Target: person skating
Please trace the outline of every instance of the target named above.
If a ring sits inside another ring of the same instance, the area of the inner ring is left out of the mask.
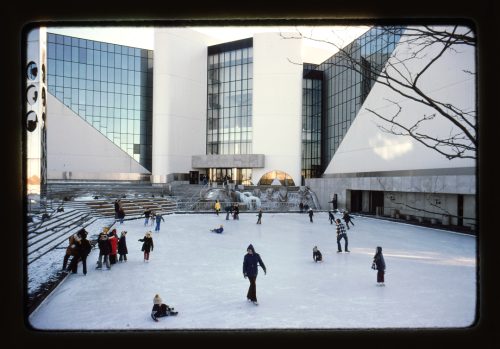
[[[256,280],[258,273],[258,266],[262,266],[261,267],[266,275],[266,268],[259,254],[255,252],[255,249],[251,243],[247,248],[247,253],[244,257],[243,266],[243,272],[244,278],[249,278],[250,284],[247,294],[247,300],[252,302],[256,305],[258,305],[256,293]]]
[[[349,228],[349,223],[350,223],[354,226],[352,219],[354,219],[353,217],[349,215],[348,211],[344,211],[343,215],[343,219],[345,222],[348,230]]]
[[[152,211],[152,210],[148,208],[143,212],[145,213],[143,213],[145,217],[144,226],[146,226],[149,222]]]
[[[118,237],[116,229],[114,229],[109,233],[108,234],[108,239],[111,245],[111,251],[109,255],[109,258],[110,264],[115,264],[117,263],[118,243],[119,238]]]
[[[76,256],[77,257],[79,245],[81,241],[81,232],[85,230],[82,227],[82,229],[75,233],[71,235],[68,239],[69,244],[66,250],[65,255],[63,259],[63,265],[62,270],[67,270],[67,267],[69,258],[73,256],[73,260]]]
[[[384,258],[382,252],[382,247],[379,246],[376,248],[376,252],[374,256],[373,261],[372,268],[375,268],[377,271],[377,286],[385,286],[384,281],[385,283],[384,277],[386,266]]]
[[[127,231],[122,231],[118,242],[118,246],[119,262],[125,261],[126,263],[127,259],[128,249],[127,250],[126,237]]]
[[[216,200],[216,204],[215,202],[214,208],[216,212],[217,216],[218,216],[221,209],[221,205],[219,201],[220,200]]]
[[[239,220],[239,204],[237,203],[234,205],[233,212],[234,210],[233,215],[233,219],[235,220]]]
[[[229,220],[229,216],[232,214],[233,210],[233,205],[232,204],[225,207],[226,215],[226,220]]]
[[[108,270],[110,269],[109,255],[111,251],[111,244],[108,238],[107,230],[103,230],[98,239],[99,255],[96,269],[102,269],[103,257],[104,259],[104,263],[105,263]]]
[[[314,246],[313,249],[313,260],[316,262],[322,262],[322,255],[317,246]]]
[[[314,214],[312,208],[309,208],[308,212],[311,224],[312,222],[313,224],[313,216]]]
[[[342,224],[340,219],[336,219],[337,229],[337,241],[338,251],[336,252],[342,252],[342,250],[340,242],[341,239],[344,239],[344,248],[345,252],[350,252],[348,249],[348,240],[345,228],[346,227]]]
[[[259,209],[259,211],[257,215],[258,219],[256,224],[261,224],[262,215],[263,215],[262,209]]]
[[[332,211],[328,211],[330,224],[333,224],[335,222],[335,218]]]
[[[77,255],[73,257],[69,267],[73,274],[77,274],[78,262],[80,261],[82,262],[83,274],[86,275],[87,273],[87,266],[86,261],[88,256],[91,251],[92,247],[90,243],[87,239],[88,233],[83,229],[79,232],[81,239],[79,244],[77,247]]]
[[[170,316],[174,316],[178,314],[178,312],[174,311],[174,308],[169,306],[166,304],[164,304],[162,298],[157,294],[156,294],[153,300],[153,307],[151,312],[151,316],[154,321],[158,321],[158,318],[161,317]]]
[[[157,213],[155,216],[156,224],[155,228],[155,232],[159,232],[160,231],[160,227],[161,221],[165,221],[163,217],[160,213]]]
[[[148,262],[149,260],[149,256],[151,251],[153,251],[154,246],[153,239],[151,235],[152,234],[149,230],[142,239],[138,239],[138,241],[144,242],[141,249],[144,253],[144,262]]]
[[[220,225],[220,226],[221,227],[212,229],[209,231],[220,234],[224,231],[223,226],[224,225]]]

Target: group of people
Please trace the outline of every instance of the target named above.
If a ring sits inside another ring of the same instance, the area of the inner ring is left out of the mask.
[[[163,217],[160,213],[155,212],[149,208],[147,208],[143,213],[145,217],[144,226],[150,225],[151,226],[155,222],[156,222],[155,231],[159,232],[160,231],[160,227],[162,220],[163,222],[165,221]]]
[[[105,227],[98,237],[98,242],[99,254],[96,269],[102,269],[103,263],[105,264],[107,269],[109,270],[112,264],[116,264],[117,261],[122,262],[127,262],[127,257],[128,251],[126,239],[127,231],[122,231],[119,238],[116,229],[109,231],[109,227]],[[117,260],[117,255],[120,257]]]

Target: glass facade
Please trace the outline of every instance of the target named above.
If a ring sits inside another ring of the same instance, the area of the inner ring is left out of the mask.
[[[207,102],[207,129],[206,154],[252,154],[252,98],[253,56],[252,39],[245,39],[234,42],[211,46],[208,49],[208,76],[207,87],[208,91]]]
[[[48,88],[49,92],[132,157],[148,170],[152,171],[152,117],[153,51],[149,50],[48,33]]]
[[[302,182],[306,178],[316,178],[321,176],[321,146],[322,114],[322,82],[323,73],[317,70],[315,65],[304,63],[304,74],[302,90],[302,143],[301,170]]]
[[[322,172],[325,170],[361,107],[376,79],[376,72],[380,72],[400,39],[403,29],[391,27],[389,31],[382,27],[374,27],[344,48],[350,58],[354,58],[359,65],[357,69],[352,68],[352,63],[343,52],[337,53],[319,65],[317,69],[323,71],[323,108],[322,153]]]

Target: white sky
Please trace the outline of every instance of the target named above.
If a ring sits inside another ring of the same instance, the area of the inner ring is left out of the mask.
[[[476,307],[477,283],[476,237],[457,233],[377,219],[355,216],[354,225],[348,232],[350,253],[338,253],[334,226],[330,224],[327,212],[315,212],[313,224],[306,213],[263,213],[262,225],[256,225],[256,212],[240,214],[240,220],[225,220],[225,214],[174,214],[164,216],[160,232],[153,232],[154,246],[149,263],[144,263],[139,239],[155,227],[145,226],[141,218],[112,226],[120,232],[127,229],[128,262],[113,265],[110,270],[95,270],[98,250],[94,249],[87,259],[88,273],[85,277],[80,264],[77,274],[68,276],[29,318],[29,323],[39,330],[107,330],[240,329],[301,328],[305,329],[374,328],[464,328],[473,324]],[[260,305],[256,307],[245,299],[249,284],[242,274],[243,257],[250,242],[261,256],[267,269],[266,276],[260,268],[257,280],[257,295]],[[28,266],[28,283],[36,283],[37,276],[50,275],[50,268],[61,269],[65,248],[53,250],[53,261],[47,255]],[[157,293],[180,313],[177,317],[160,318],[159,323],[150,319],[153,297]],[[386,264],[385,287],[376,287],[376,272],[370,268],[376,246],[382,246]],[[325,261],[316,264],[312,258],[312,247],[317,245]],[[98,233],[106,223],[97,220],[88,230],[91,236]],[[208,230],[224,224],[224,232],[216,235]]]
[[[249,27],[220,26],[222,27],[190,27],[199,32],[212,37],[219,43],[237,40],[250,37],[255,33],[271,32],[296,33],[300,31],[307,37],[334,42],[342,46],[346,45],[369,29],[367,26],[324,26],[318,27],[271,26]],[[148,49],[154,49],[154,27],[48,27],[49,32],[93,40],[113,43],[123,45]],[[314,63],[320,63],[337,51],[333,45],[309,40],[305,40],[304,51],[304,61]]]

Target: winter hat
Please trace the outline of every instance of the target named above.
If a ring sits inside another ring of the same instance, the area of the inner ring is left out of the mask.
[[[163,302],[161,298],[158,294],[156,294],[153,300],[154,304],[160,304],[160,306]]]
[[[250,244],[247,248],[248,251],[249,249],[253,252],[251,253],[255,253],[255,250],[252,244]]]
[[[378,253],[382,253],[382,247],[378,246],[377,245],[376,252]]]

